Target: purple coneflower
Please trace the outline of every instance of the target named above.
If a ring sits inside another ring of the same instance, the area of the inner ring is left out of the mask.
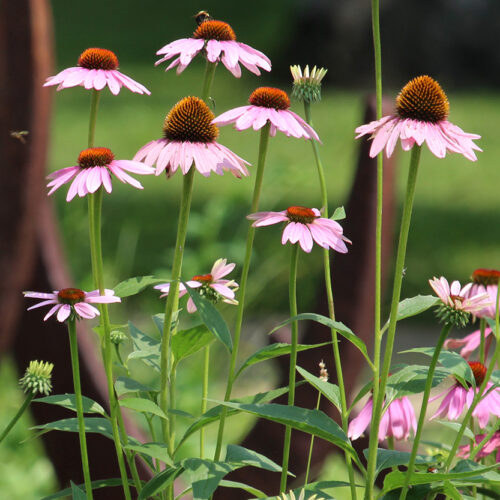
[[[141,160],[150,165],[156,164],[156,176],[166,169],[168,177],[173,175],[179,167],[184,175],[189,171],[193,164],[202,175],[207,177],[213,172],[221,176],[224,170],[228,170],[237,177],[250,175],[245,165],[250,164],[225,147],[215,141],[219,133],[218,127],[212,123],[214,116],[203,100],[196,97],[186,97],[177,103],[170,111],[165,119],[163,128],[164,137],[148,143],[139,150],[134,157],[135,161]]]
[[[470,334],[460,339],[451,338],[446,340],[443,346],[448,349],[456,349],[462,347],[460,354],[463,358],[468,359],[473,352],[475,350],[480,346],[481,336],[481,330],[476,330]],[[491,328],[485,328],[484,337],[489,339],[486,344],[486,355],[488,352],[488,348],[491,342],[491,338],[492,337],[488,338],[492,331]]]
[[[177,40],[166,45],[156,52],[163,57],[154,64],[157,65],[169,60],[173,57],[177,56],[166,69],[166,71],[177,66],[177,74],[181,73],[190,63],[195,56],[203,50],[207,58],[212,64],[221,61],[228,70],[238,79],[241,75],[240,63],[254,74],[260,75],[259,67],[271,72],[271,60],[261,52],[243,43],[236,41],[235,33],[229,24],[217,20],[209,19],[200,23],[191,38],[185,38]]]
[[[150,94],[150,91],[140,84],[117,70],[119,65],[117,56],[110,50],[99,48],[88,48],[80,56],[78,60],[78,66],[65,69],[56,75],[48,78],[44,86],[58,85],[57,90],[77,86],[83,86],[87,89],[101,90],[107,85],[112,93],[116,96],[120,91],[121,87],[124,86],[133,92],[141,94]]]
[[[234,123],[235,128],[240,131],[253,127],[254,130],[259,130],[269,122],[270,124],[270,135],[275,136],[277,130],[288,136],[292,136],[297,138],[314,139],[319,141],[319,137],[312,127],[305,122],[300,116],[289,110],[290,104],[290,100],[286,92],[276,88],[268,87],[259,87],[250,96],[249,101],[250,105],[238,107],[228,111],[218,116],[212,123],[223,126]]]
[[[487,456],[496,451],[496,457],[495,461],[500,463],[500,432],[496,431],[492,436],[486,443],[483,447],[475,457],[476,460],[479,460]],[[460,446],[457,456],[464,458],[469,458],[471,451],[471,445]],[[485,438],[486,434],[480,434],[475,436],[476,445],[479,445],[482,441]]]
[[[25,297],[30,298],[43,299],[42,302],[28,308],[30,310],[48,305],[53,305],[44,318],[45,321],[57,312],[57,321],[64,322],[72,313],[76,318],[91,319],[100,314],[97,308],[91,305],[95,303],[112,303],[121,302],[120,298],[114,295],[114,291],[109,289],[104,290],[105,294],[101,296],[98,289],[90,292],[86,292],[76,288],[66,288],[50,293],[45,293],[29,291],[23,292]]]
[[[347,253],[347,248],[344,242],[352,243],[344,236],[342,226],[337,222],[326,218],[322,218],[320,212],[317,208],[309,208],[298,206],[292,206],[285,210],[280,212],[258,212],[247,216],[247,218],[255,221],[251,226],[258,227],[272,225],[282,222],[286,222],[282,237],[283,246],[288,240],[293,244],[298,242],[303,250],[308,253],[312,250],[314,241],[323,248],[331,248],[341,253]]]
[[[66,201],[70,201],[77,195],[83,197],[90,193],[95,193],[102,185],[109,194],[112,190],[111,173],[123,183],[127,183],[138,189],[144,189],[139,181],[128,175],[126,171],[141,175],[154,174],[154,169],[149,166],[137,161],[123,160],[115,160],[113,154],[110,149],[102,147],[84,149],[79,155],[77,165],[58,170],[48,175],[51,180],[46,187],[50,187],[49,196],[63,185],[72,182],[67,194]]]
[[[449,112],[449,103],[446,95],[436,80],[426,75],[414,78],[403,87],[396,100],[396,111],[394,115],[387,116],[359,127],[354,131],[358,134],[356,139],[369,133],[373,139],[369,156],[374,157],[385,148],[387,157],[391,157],[398,139],[400,139],[402,148],[406,151],[411,149],[415,143],[421,146],[425,141],[433,154],[439,158],[445,157],[447,151],[460,153],[469,160],[476,161],[474,150],[483,151],[472,141],[481,137],[479,135],[467,133],[447,120]]]
[[[235,281],[231,280],[221,279],[234,269],[235,265],[234,263],[227,264],[227,259],[218,259],[214,264],[209,274],[193,276],[192,280],[185,282],[191,288],[196,288],[199,293],[213,303],[217,303],[220,300],[228,304],[237,305],[238,301],[235,298],[235,292],[239,286]],[[162,293],[161,298],[165,297],[169,294],[170,288],[170,283],[155,285],[154,289],[159,289]],[[193,301],[190,296],[187,303],[187,312],[194,313],[197,309]],[[183,296],[188,292],[183,283],[179,283],[179,297]]]
[[[486,317],[494,319],[496,314],[496,307],[498,287],[500,276],[500,271],[489,269],[476,269],[472,274],[472,285],[469,291],[469,295],[483,294],[485,293],[488,295],[490,304],[482,309],[474,313],[474,316],[481,318]]]

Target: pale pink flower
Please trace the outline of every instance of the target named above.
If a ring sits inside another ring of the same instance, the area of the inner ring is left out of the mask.
[[[468,359],[473,352],[480,346],[481,330],[477,330],[466,336],[461,339],[456,339],[452,338],[445,340],[444,347],[448,349],[456,349],[462,347],[460,354],[463,358]],[[492,340],[489,336],[492,332],[491,328],[485,328],[485,339],[487,339],[486,346],[486,353],[488,352],[488,348]]]
[[[25,297],[30,298],[43,299],[42,302],[28,308],[29,310],[48,305],[53,305],[44,318],[45,321],[57,312],[57,320],[62,323],[73,313],[76,318],[91,319],[100,314],[97,308],[91,305],[95,303],[114,303],[121,302],[120,298],[114,295],[114,291],[109,289],[104,289],[104,295],[100,295],[99,290],[87,292],[74,288],[67,288],[49,293],[44,293],[28,291],[22,293]]]
[[[215,141],[219,133],[217,126],[211,123],[214,116],[204,101],[196,97],[186,97],[180,101],[171,109],[164,122],[164,138],[159,139],[149,142],[138,151],[134,157],[136,161],[143,161],[148,165],[156,165],[156,176],[165,170],[168,176],[173,175],[179,167],[184,176],[193,165],[203,176],[207,177],[213,172],[219,175],[228,170],[238,178],[249,175],[247,168],[248,163],[224,146]]]
[[[500,271],[489,269],[480,269],[476,269],[472,274],[472,285],[469,291],[469,296],[486,293],[488,295],[490,304],[480,310],[475,312],[473,316],[481,318],[486,317],[494,319],[496,314],[496,307],[498,288],[498,284],[500,277]]]
[[[467,133],[447,120],[449,109],[449,105],[446,95],[438,83],[429,76],[425,75],[413,79],[403,87],[396,100],[396,113],[358,127],[355,131],[358,138],[370,133],[373,140],[370,150],[370,157],[376,157],[385,147],[387,158],[393,154],[397,140],[401,139],[402,150],[409,151],[415,143],[421,146],[425,141],[433,154],[439,158],[445,157],[447,151],[460,153],[468,159],[473,161],[477,160],[474,150],[483,151],[472,141],[481,137],[479,135]]]
[[[483,447],[475,457],[475,460],[479,460],[487,456],[496,451],[496,463],[500,462],[500,432],[496,431],[492,436],[486,443]],[[471,451],[471,445],[460,446],[457,456],[463,458],[469,458]],[[475,436],[476,445],[478,445],[482,442],[486,435],[487,434],[480,434]]]
[[[291,206],[286,210],[279,212],[260,212],[248,215],[247,218],[254,221],[252,227],[259,227],[277,224],[281,222],[286,222],[282,237],[283,246],[288,240],[293,244],[298,242],[303,250],[308,253],[312,250],[314,241],[323,248],[331,248],[341,253],[347,253],[347,248],[344,242],[352,243],[344,236],[342,226],[337,222],[333,220],[321,217],[320,211],[316,208],[309,208],[298,206]]]
[[[150,91],[140,84],[124,74],[118,71],[118,60],[115,54],[110,50],[98,48],[88,48],[80,56],[78,62],[78,66],[65,69],[56,75],[48,78],[44,86],[58,85],[57,90],[77,86],[83,86],[87,89],[101,90],[107,85],[112,93],[116,96],[120,91],[121,87],[124,86],[133,92],[141,94],[150,94]]]
[[[378,440],[382,441],[387,438],[392,437],[398,440],[405,440],[409,437],[411,429],[415,433],[417,426],[415,414],[413,407],[409,399],[405,395],[404,397],[393,400],[383,414],[380,422],[378,434]],[[372,419],[373,403],[373,399],[371,395],[366,404],[355,418],[350,423],[348,429],[348,437],[353,440],[358,439],[370,425]]]
[[[469,293],[473,283],[469,283],[462,288],[459,281],[453,281],[450,287],[448,282],[444,277],[438,278],[434,277],[429,283],[442,302],[449,307],[458,311],[462,311],[473,314],[490,304],[490,300],[486,292],[471,296]]]
[[[69,202],[77,195],[83,197],[90,193],[95,193],[102,185],[108,193],[112,192],[112,174],[120,181],[139,189],[143,189],[142,184],[126,173],[127,171],[137,174],[145,175],[154,173],[154,169],[149,166],[137,161],[123,160],[115,160],[113,154],[110,149],[102,147],[84,149],[79,155],[77,165],[61,169],[51,173],[47,177],[50,181],[46,187],[50,187],[49,196],[63,185],[72,182],[65,200]]]
[[[275,136],[277,130],[288,136],[292,136],[297,138],[314,139],[319,141],[319,137],[312,127],[308,124],[298,115],[288,109],[290,106],[290,100],[286,92],[276,88],[268,87],[259,87],[251,95],[249,99],[250,105],[238,107],[223,113],[214,119],[212,123],[223,126],[233,123],[235,128],[239,131],[247,129],[251,127],[255,130],[259,130],[269,122],[270,124],[270,135]]]
[[[197,275],[185,283],[190,287],[197,289],[200,294],[216,304],[221,298],[223,302],[234,305],[239,303],[235,298],[235,292],[239,286],[234,280],[221,279],[231,272],[235,266],[234,262],[227,264],[227,259],[218,259],[214,264],[210,273],[205,275]],[[170,288],[170,283],[155,285],[154,289],[159,289],[162,293],[161,298],[165,297],[169,294]],[[197,309],[193,301],[190,296],[187,303],[187,312],[194,313]],[[187,290],[183,283],[179,283],[179,298],[186,294]]]
[[[429,402],[435,401],[445,395],[437,411],[429,420],[444,416],[450,420],[457,420],[463,412],[465,406],[470,407],[475,396],[484,380],[487,369],[481,362],[468,362],[474,375],[476,384],[476,388],[470,387],[465,389],[458,381],[452,386],[436,396],[429,399]],[[500,417],[500,393],[497,388],[492,388],[493,384],[488,381],[480,401],[475,408],[472,414],[473,417],[477,417],[479,425],[483,429],[487,424],[491,414]]]
[[[210,19],[200,23],[191,38],[180,39],[166,45],[156,52],[163,57],[154,64],[157,65],[176,57],[166,69],[166,71],[177,66],[177,74],[181,73],[198,53],[203,51],[210,63],[222,62],[227,69],[238,79],[241,75],[240,63],[254,74],[260,75],[259,67],[267,71],[271,71],[271,60],[261,52],[243,43],[236,41],[236,36],[230,25],[224,22]]]

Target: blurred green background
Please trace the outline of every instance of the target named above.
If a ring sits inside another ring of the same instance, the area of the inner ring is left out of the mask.
[[[148,87],[152,96],[135,95],[125,89],[115,98],[105,89],[101,100],[95,144],[111,148],[117,159],[130,159],[143,144],[160,136],[165,113],[183,96],[200,94],[204,63],[198,57],[181,76],[153,66],[156,50],[170,41],[190,35],[194,28],[193,14],[203,8],[232,25],[240,39],[271,56],[274,72],[257,77],[244,71],[242,79],[234,79],[222,66],[218,68],[212,95],[215,115],[245,103],[252,90],[261,85],[276,85],[290,92],[289,65],[298,62],[328,66],[322,102],[313,107],[314,124],[323,142],[320,148],[326,170],[331,209],[346,202],[353,176],[358,144],[354,139],[354,128],[361,124],[364,97],[372,89],[369,17],[363,16],[351,36],[358,36],[365,48],[358,72],[347,74],[356,52],[345,62],[347,48],[337,49],[338,34],[331,34],[305,54],[304,47],[310,47],[317,33],[303,39],[305,3],[276,0],[272,2],[256,1],[242,9],[237,3],[220,1],[171,3],[149,0],[141,2],[68,2],[53,0],[57,62],[54,73],[75,64],[80,53],[90,45],[115,50],[120,60],[120,70]],[[450,120],[467,131],[482,135],[478,162],[472,163],[455,154],[440,160],[423,150],[402,296],[430,293],[427,280],[436,274],[465,281],[476,267],[498,268],[500,240],[498,227],[500,171],[497,166],[500,150],[497,125],[500,107],[500,94],[490,87],[462,86],[452,70],[443,71],[445,78],[440,80],[451,102]],[[131,276],[151,274],[168,277],[173,253],[181,180],[179,173],[167,181],[164,176],[143,178],[144,193],[116,182],[111,196],[105,196],[103,217],[104,255],[108,287]],[[253,177],[239,180],[228,174],[205,179],[197,175],[184,264],[184,277],[207,273],[217,258],[224,257],[240,266],[243,258],[246,221],[253,185]],[[264,332],[287,314],[288,250],[280,245],[280,228],[272,227],[258,230],[248,300],[248,322],[243,340],[242,357],[266,341]],[[262,210],[281,210],[290,205],[319,206],[319,189],[309,143],[279,135],[270,142],[261,206]],[[24,442],[29,424],[26,418],[0,449],[0,499],[36,499],[57,487],[51,468],[36,440]],[[55,93],[48,169],[54,170],[75,164],[79,151],[86,147],[90,93],[79,87]],[[78,198],[67,205],[65,187],[53,195],[76,285],[86,290],[92,287],[87,236],[87,201]],[[115,308],[113,322],[118,323],[129,317],[146,330],[153,331],[149,317],[163,308],[156,292],[150,290],[124,302],[124,308]],[[315,250],[309,255],[301,255],[299,310],[310,310],[321,278],[320,252]],[[178,379],[180,408],[197,414],[200,357],[186,362]],[[258,132],[238,132],[227,126],[221,130],[219,141],[253,164],[257,161]],[[11,365],[3,362],[0,374],[4,389],[0,426],[6,425],[21,401]],[[393,98],[408,78],[417,75],[427,61],[432,68],[436,61],[421,57],[417,66],[401,71],[409,73],[407,78],[396,71],[398,59],[383,59],[390,79],[384,93]],[[214,349],[212,397],[220,397],[227,366],[224,352]],[[272,364],[248,372],[254,392],[273,386]],[[398,151],[398,200],[403,192],[409,156]],[[234,440],[243,435],[252,420],[246,419],[231,427]],[[232,326],[234,309],[227,305],[220,309]],[[312,1],[312,12],[321,13],[325,3]],[[416,327],[423,330],[435,327],[417,319]],[[464,67],[464,81],[474,81],[472,72]],[[301,104],[293,103],[292,109],[302,115]],[[236,390],[246,393],[245,381]],[[477,79],[486,85],[490,81],[483,76]],[[362,286],[363,276],[352,276]],[[139,376],[147,377],[136,363]],[[27,470],[31,479],[23,482]],[[290,47],[298,48],[296,58]]]

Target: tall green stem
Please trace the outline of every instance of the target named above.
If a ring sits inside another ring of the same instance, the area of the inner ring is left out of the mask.
[[[202,99],[208,104],[207,102],[210,97],[211,90],[214,79],[216,67],[217,67],[217,63],[211,63],[207,58],[202,94]]]
[[[90,114],[88,136],[88,148],[94,147],[95,133],[96,122],[99,102],[100,98],[100,91],[94,89],[92,92],[91,102],[90,109]]]
[[[309,449],[307,465],[306,470],[304,483],[303,487],[307,486],[309,480],[309,476],[313,449],[315,436],[311,435],[310,445]],[[316,405],[315,410],[319,410],[320,403],[321,399],[321,392],[318,392],[317,404]]]
[[[425,385],[418,423],[416,432],[405,478],[401,493],[400,500],[404,500],[406,497],[411,477],[413,473],[420,439],[425,420],[429,397],[432,386],[433,379],[439,356],[446,338],[453,324],[448,324],[443,327],[441,332],[431,360]]]
[[[255,228],[250,225],[248,229],[246,243],[246,248],[241,277],[238,300],[239,300],[234,335],[234,343],[231,358],[224,401],[230,400],[233,384],[242,326],[246,291],[254,238],[255,232]],[[259,148],[258,161],[251,207],[250,213],[258,212],[263,177],[270,134],[270,123],[268,122],[261,130]],[[227,414],[227,408],[224,407],[221,414],[219,424],[216,448],[214,460],[219,460],[221,452],[225,421]]]
[[[88,500],[92,500],[93,498],[88,456],[85,430],[85,426],[82,395],[80,379],[76,326],[74,317],[70,317],[67,324],[68,328],[70,344],[70,348],[74,388],[78,426],[78,430],[80,446],[82,465],[86,495]]]
[[[204,347],[204,361],[203,378],[202,389],[201,412],[202,416],[206,411],[207,407],[208,387],[209,372],[210,356],[210,346]],[[200,458],[204,458],[205,438],[205,428],[203,427],[200,431]]]
[[[30,392],[26,397],[22,405],[19,409],[15,416],[14,416],[0,436],[0,443],[3,441],[17,422],[24,412],[29,406],[35,395],[35,392]]]
[[[291,324],[291,349],[290,354],[289,377],[288,406],[293,406],[295,398],[296,372],[297,351],[298,337],[298,322],[294,320]],[[298,253],[299,243],[292,245],[291,252],[289,284],[289,293],[290,317],[294,317],[298,315],[297,302],[297,273]],[[284,492],[286,488],[291,438],[291,427],[286,425],[285,432],[281,478],[280,487],[280,493]]]
[[[341,410],[341,422],[343,430],[347,434],[348,428],[347,405],[345,389],[338,339],[338,335],[336,329],[331,329],[332,343],[337,380],[340,394]],[[322,203],[323,215],[327,219],[329,215],[328,204],[328,196],[323,165],[320,157],[318,145],[316,141],[310,140],[316,165],[319,179]],[[335,320],[335,314],[332,285],[329,250],[324,248],[323,253],[324,275],[329,315],[333,322]],[[352,458],[350,454],[346,452],[345,456],[347,468],[348,469],[352,500],[357,499],[354,471],[352,467]],[[309,125],[313,126],[311,114],[310,103],[304,100],[304,108],[306,120]]]
[[[374,307],[374,347],[373,388],[373,402],[381,401],[383,405],[383,392],[380,387],[379,381],[380,377],[380,358],[382,338],[381,326],[381,282],[382,228],[383,190],[383,157],[380,153],[377,157],[377,191],[376,214],[375,245]],[[382,72],[381,43],[379,10],[379,0],[372,0],[371,4],[372,18],[372,31],[374,50],[376,99],[376,118],[380,119],[382,115]],[[371,499],[373,495],[373,485],[375,478],[376,454],[378,446],[378,426],[380,422],[380,413],[376,422],[372,422],[369,444],[369,453],[365,493],[365,499]]]
[[[400,297],[407,244],[412,212],[421,150],[420,146],[414,145],[412,150],[402,217],[396,260],[388,333],[380,382],[378,390],[375,390],[378,379],[374,379],[374,408],[370,430],[369,449],[365,494],[365,500],[373,499],[377,450],[378,431],[380,423],[383,406],[385,391],[391,363],[397,320],[397,311]],[[379,396],[375,401],[375,391]]]
[[[485,334],[486,322],[484,318],[480,318],[480,361],[483,365],[485,362]]]

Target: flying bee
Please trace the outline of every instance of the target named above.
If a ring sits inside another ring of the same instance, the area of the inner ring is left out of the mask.
[[[203,22],[211,20],[215,20],[214,19],[207,11],[200,10],[194,17],[198,26],[202,24]]]
[[[21,131],[12,131],[10,132],[10,136],[14,138],[19,140],[22,144],[26,144],[27,141],[26,140],[25,135],[26,137],[29,133],[29,131],[25,130]]]

